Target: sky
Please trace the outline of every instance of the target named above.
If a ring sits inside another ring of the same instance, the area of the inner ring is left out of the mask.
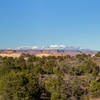
[[[48,46],[51,44],[55,44],[59,45],[62,44],[68,46],[72,46],[91,49],[100,50],[100,4],[100,0],[0,0],[0,49],[9,48],[15,48],[21,46]]]

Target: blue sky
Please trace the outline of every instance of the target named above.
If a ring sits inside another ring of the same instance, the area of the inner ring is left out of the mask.
[[[63,44],[67,46],[73,46],[77,47],[79,46],[83,48],[97,49],[100,50],[100,44],[99,46],[100,40],[100,0],[0,0],[0,48],[14,48],[20,46],[28,46],[26,45],[33,46],[47,46],[51,44]]]

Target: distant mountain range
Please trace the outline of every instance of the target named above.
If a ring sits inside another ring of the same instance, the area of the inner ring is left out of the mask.
[[[79,47],[71,47],[73,46],[69,47],[68,47],[64,45],[51,45],[47,47],[43,47],[31,46],[23,46],[12,49],[8,49],[0,50],[0,54],[2,55],[6,55],[11,56],[11,54],[15,56],[16,53],[18,55],[23,53],[28,54],[39,56],[51,56],[49,55],[54,56],[64,56],[69,55],[74,56],[78,54],[89,54],[93,56],[99,51],[88,49],[83,49]]]
[[[85,49],[78,47],[74,47],[72,46],[68,47],[64,45],[51,45],[47,47],[43,47],[33,46],[23,46],[12,49],[13,50],[68,50],[81,51],[90,51],[97,52],[97,50]],[[10,50],[10,49],[9,48],[9,50]]]

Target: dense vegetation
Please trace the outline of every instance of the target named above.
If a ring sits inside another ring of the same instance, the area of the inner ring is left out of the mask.
[[[92,57],[89,55],[81,54],[83,55],[77,55],[73,57],[69,56],[61,57],[62,56],[56,57],[52,56],[39,58],[34,56],[28,55],[23,54],[20,58],[4,57],[0,57],[0,100],[90,100],[90,98],[99,98],[100,96],[100,53],[97,53],[96,56]]]

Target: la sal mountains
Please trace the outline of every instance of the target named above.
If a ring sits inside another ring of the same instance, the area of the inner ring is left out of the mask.
[[[27,54],[38,56],[40,57],[45,56],[66,56],[67,55],[74,56],[78,54],[91,54],[89,55],[93,56],[99,51],[87,49],[83,49],[79,47],[71,47],[73,46],[69,47],[68,47],[64,45],[51,45],[47,47],[43,47],[31,46],[23,46],[12,49],[4,49],[0,50],[0,56],[9,56],[14,57],[12,56],[16,57],[20,57],[19,56],[24,53]]]

